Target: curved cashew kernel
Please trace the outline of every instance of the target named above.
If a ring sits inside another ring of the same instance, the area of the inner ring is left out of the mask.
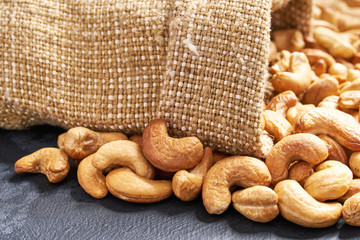
[[[327,72],[327,65],[325,61],[326,60],[320,59],[316,62],[316,63],[311,66],[312,71],[314,72],[316,76],[319,76]]]
[[[310,84],[312,80],[312,71],[308,61],[306,57],[303,53],[299,52],[293,52],[290,57],[290,64],[288,72],[279,72],[273,75],[272,80],[272,84],[274,88],[277,92],[282,92],[287,90],[291,90],[297,95],[298,95],[305,91]]]
[[[357,79],[352,82],[345,82],[344,86],[340,89],[340,93],[343,93],[347,91],[356,90],[360,90],[360,79]]]
[[[297,104],[298,100],[295,94],[291,91],[285,91],[273,97],[267,105],[266,108],[266,110],[270,110],[281,113],[285,118],[286,116],[286,114],[289,108],[294,106]]]
[[[120,166],[127,167],[131,168],[134,172],[140,176],[147,178],[153,178],[155,174],[154,167],[147,161],[142,153],[140,148],[138,144],[129,140],[118,140],[107,143],[100,147],[93,157],[92,163],[94,167],[101,171],[102,171],[108,168]]]
[[[141,149],[142,147],[142,136],[140,135],[133,135],[129,137],[129,140],[134,142],[138,144]]]
[[[204,179],[202,191],[202,195],[203,203],[208,213],[213,214],[221,214],[227,209],[231,202],[231,193],[229,190],[230,186],[236,185],[244,187],[250,187],[260,185],[269,186],[271,179],[270,174],[265,164],[260,160],[252,157],[242,156],[232,156],[234,157],[229,157],[222,160],[213,165],[207,173]]]
[[[335,160],[340,162],[346,165],[348,165],[348,157],[343,147],[333,139],[330,137],[326,135],[319,135],[318,137],[325,142],[326,146],[327,146],[329,155],[328,156],[327,160]]]
[[[360,200],[360,193],[357,193],[349,198],[345,201],[342,210],[342,215],[345,222],[346,223],[349,225],[354,226],[360,226],[360,212],[359,208]]]
[[[92,161],[94,154],[92,154],[82,160],[79,164],[77,172],[78,181],[81,186],[87,193],[93,197],[98,199],[103,198],[107,195],[108,191],[107,187],[106,186],[105,177],[102,172],[96,168],[92,166]]]
[[[344,65],[340,63],[335,63],[333,64],[329,67],[328,72],[331,75],[340,75],[346,78],[347,78],[348,72],[348,68]]]
[[[195,137],[186,137],[178,139],[172,138],[168,136],[166,122],[165,120],[157,119],[151,121],[144,130],[143,135],[143,141],[142,146],[145,157],[156,167],[164,171],[173,172],[180,170],[193,168],[198,163],[201,161],[203,154],[203,146],[199,139]]]
[[[353,57],[356,51],[352,45],[348,42],[344,41],[342,36],[339,34],[327,28],[322,27],[318,27],[313,30],[313,35],[315,39],[318,43],[324,47],[329,50],[330,54],[335,57],[345,58],[349,58]]]
[[[280,210],[281,215],[288,220],[292,222],[301,226],[313,228],[319,228],[331,226],[337,222],[341,216],[342,205],[338,202],[328,203],[322,203],[317,201],[312,197],[303,189],[299,183],[293,180],[285,180],[280,182],[275,186],[274,190],[278,196],[278,206]]]
[[[277,112],[269,110],[265,110],[262,114],[265,120],[265,129],[270,135],[274,136],[277,141],[278,141],[289,135],[293,133],[293,128],[291,124],[287,121],[287,119]]]
[[[353,152],[350,157],[349,162],[349,166],[353,173],[356,177],[360,177],[360,152]]]
[[[66,133],[67,132],[63,133],[59,135],[57,140],[57,144],[59,148],[60,149],[64,150],[64,145]]]
[[[305,45],[304,39],[302,34],[301,31],[294,29],[287,29],[285,30],[278,30],[273,32],[274,43],[279,51],[283,50],[287,50],[291,52],[299,51],[303,49]]]
[[[278,201],[277,195],[271,188],[263,186],[255,186],[233,192],[232,197],[233,207],[240,213],[249,219],[254,221],[263,223],[268,222],[272,220],[277,217],[279,213],[279,209],[277,205]]]
[[[360,90],[351,90],[353,91],[348,91],[341,93],[339,98],[338,105],[339,107],[344,108],[359,109],[360,105]]]
[[[106,185],[110,193],[116,197],[126,201],[140,203],[151,203],[160,201],[166,199],[172,195],[172,188],[171,181],[167,180],[153,180],[149,179],[139,176],[129,169],[130,168],[118,168],[111,171],[106,177]]]
[[[64,149],[67,154],[71,158],[75,160],[80,160],[86,157],[95,152],[103,145],[108,142],[116,140],[126,140],[127,138],[125,134],[114,132],[96,132],[86,128],[82,127],[76,127],[68,130],[65,136],[64,143]]]
[[[305,132],[312,133],[317,135],[324,134],[329,136],[335,139],[338,143],[347,148],[353,151],[360,151],[360,126],[358,122],[350,115],[338,110],[327,108],[322,108],[318,107],[305,112],[298,117],[297,118],[295,124],[295,132]]]
[[[279,55],[279,59],[274,65],[269,68],[269,71],[274,74],[277,73],[281,72],[288,71],[290,62],[290,58],[291,54],[290,52],[286,50],[282,50]]]
[[[352,68],[348,69],[347,80],[348,81],[352,82],[360,79],[360,71],[356,69],[350,69]],[[356,90],[360,90],[360,89],[356,89]]]
[[[320,60],[324,60],[325,61],[327,66],[331,66],[332,64],[336,63],[335,59],[329,54],[326,52],[322,50],[313,48],[306,48],[308,49],[303,49],[302,51],[306,56],[307,57],[310,64],[311,65],[313,65]]]
[[[360,179],[352,179],[350,183],[350,187],[349,189],[344,195],[336,200],[342,203],[343,203],[349,198],[357,193],[359,193],[360,191]]]
[[[212,165],[213,161],[212,150],[207,146],[204,150],[204,155],[202,159],[199,164],[198,164],[192,169],[188,171],[186,170],[177,171],[172,180],[172,187],[175,195],[179,198],[184,201],[189,201],[193,200],[200,194],[203,182],[203,178]]]
[[[291,179],[297,181],[302,186],[304,186],[305,183],[308,178],[313,174],[314,174],[314,171],[312,167],[309,163],[302,161],[300,161],[294,164],[289,168],[289,172],[288,179]]]
[[[64,151],[60,149],[56,148],[52,148],[48,147],[49,148],[43,148],[37,151],[18,160],[15,164],[15,172],[18,173],[28,172],[31,173],[40,173],[45,174],[50,183],[57,183],[63,180],[67,175],[70,169],[69,160],[68,162],[68,157]]]
[[[338,105],[337,105],[339,98],[339,96],[327,96],[329,97],[325,97],[317,106],[318,107],[322,107],[326,108],[337,109]]]
[[[298,102],[294,107],[289,108],[289,111],[288,109],[286,117],[289,122],[293,127],[296,119],[296,118],[306,111],[307,111],[311,109],[315,108],[315,105],[311,104],[306,104],[304,105]]]
[[[213,152],[213,164],[214,164],[227,157],[229,157],[229,156],[223,153],[215,152]]]
[[[316,81],[309,85],[309,86],[306,91],[302,100],[303,104],[312,104],[317,105],[326,97],[339,94],[339,84],[337,80],[331,77],[332,78],[321,78],[317,81]]]
[[[309,163],[313,164],[317,164],[321,162],[326,159],[328,155],[328,151],[326,145],[321,139],[316,136],[312,134],[294,134],[284,138],[275,144],[268,154],[265,163],[269,170],[271,174],[272,178],[272,184],[276,185],[275,184],[288,177],[288,168],[291,163],[297,160],[303,160]]]
[[[353,177],[351,170],[345,165],[337,161],[328,160],[318,165],[315,169],[315,173],[308,178],[305,183],[304,188],[312,197],[319,201],[323,202],[323,201],[336,199],[342,196],[348,191],[350,187],[350,183]]]

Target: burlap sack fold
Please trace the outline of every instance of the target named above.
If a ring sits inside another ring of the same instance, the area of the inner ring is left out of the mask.
[[[50,0],[40,3],[34,0],[2,1],[0,7],[0,127],[11,129],[20,129],[39,124],[50,124],[64,127],[83,126],[102,131],[121,131],[128,134],[140,133],[151,119],[162,117],[168,121],[170,134],[177,137],[195,135],[213,149],[231,154],[242,154],[264,157],[272,145],[272,140],[260,127],[261,108],[264,94],[264,76],[268,63],[271,23],[271,1],[262,0],[194,1],[187,0],[175,1],[110,1],[78,1]],[[311,1],[293,1],[286,6],[293,14],[282,9],[273,14],[274,28],[297,27],[306,33],[311,11]],[[300,2],[306,3],[306,14],[292,8]],[[294,25],[294,18],[300,20]]]

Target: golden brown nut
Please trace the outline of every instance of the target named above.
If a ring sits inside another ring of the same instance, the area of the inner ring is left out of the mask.
[[[359,109],[360,105],[360,90],[352,90],[350,91],[346,91],[340,94],[338,104],[339,107],[344,108]]]
[[[231,202],[231,193],[229,190],[230,186],[237,185],[243,187],[250,187],[258,185],[269,186],[271,179],[270,174],[265,164],[260,160],[252,157],[240,156],[232,156],[234,157],[229,157],[222,160],[213,165],[207,173],[204,179],[202,191],[202,195],[203,203],[208,213],[213,214],[221,214],[227,209]]]
[[[325,62],[327,66],[331,66],[332,64],[336,63],[335,59],[329,54],[326,52],[322,50],[313,48],[305,48],[307,49],[303,49],[302,51],[307,57],[310,64],[311,65],[313,65],[320,60],[326,61]]]
[[[357,193],[352,196],[345,201],[342,210],[342,215],[345,222],[346,223],[349,225],[354,226],[360,226],[360,211],[359,207],[360,203],[360,193]]]
[[[328,73],[331,75],[338,75],[343,76],[346,80],[348,72],[348,68],[343,64],[339,63],[336,63],[332,64],[329,68]]]
[[[110,193],[116,197],[126,201],[138,203],[151,203],[161,201],[171,196],[172,194],[172,190],[171,181],[167,180],[153,180],[149,179],[139,176],[129,169],[130,168],[118,168],[111,171],[106,177],[106,185]]]
[[[291,54],[290,52],[286,50],[282,50],[279,54],[278,58],[280,59],[274,64],[274,65],[269,68],[269,71],[274,74],[277,73],[281,72],[288,71],[289,67]]]
[[[354,69],[350,68],[349,70],[348,68],[347,81],[352,82],[360,79],[360,71],[358,69]],[[360,90],[360,89],[353,89],[356,90]]]
[[[357,79],[352,82],[345,82],[345,83],[341,89],[340,88],[340,93],[343,93],[347,91],[360,90],[360,79]]]
[[[229,157],[229,156],[223,153],[217,152],[213,152],[213,164],[214,164],[223,159],[227,157]]]
[[[278,206],[280,210],[281,215],[288,220],[292,222],[301,226],[312,228],[318,228],[327,227],[333,225],[338,222],[338,221],[341,216],[341,212],[342,206],[339,202],[327,203],[322,203],[317,201],[312,197],[303,189],[299,183],[293,180],[285,180],[280,182],[275,186],[274,190],[278,196]]]
[[[317,105],[326,97],[339,94],[339,85],[338,81],[334,78],[333,77],[325,78],[321,78],[320,76],[320,79],[310,84],[305,93],[303,97],[302,102],[305,104],[312,104]]]
[[[314,172],[312,165],[304,161],[298,161],[289,168],[288,180],[289,179],[291,179],[297,181],[303,187],[306,181]]]
[[[330,137],[326,135],[319,135],[318,137],[325,142],[326,146],[327,146],[329,155],[328,156],[327,160],[335,160],[340,162],[346,165],[348,165],[348,157],[343,147],[333,139]]]
[[[322,107],[326,108],[337,109],[338,107],[337,103],[339,99],[339,96],[337,96],[333,95],[335,96],[329,96],[324,98],[317,106],[318,107]]]
[[[325,61],[326,60],[320,59],[319,59],[316,63],[311,66],[312,71],[317,75],[315,76],[319,76],[327,72],[327,65]]]
[[[64,145],[66,132],[61,134],[58,136],[57,144],[59,148],[60,149],[64,150]]]
[[[293,107],[289,108],[289,111],[288,109],[286,117],[289,122],[293,127],[295,123],[296,118],[306,111],[310,110],[311,109],[315,108],[315,105],[311,104],[306,104],[304,105],[299,102]]]
[[[106,186],[105,177],[101,171],[92,166],[92,161],[94,154],[92,154],[85,158],[81,161],[78,167],[77,173],[78,181],[80,185],[87,193],[93,197],[98,199],[103,198],[107,195],[108,191],[107,187]]]
[[[336,200],[340,202],[343,203],[349,198],[357,193],[359,193],[360,191],[360,179],[352,179],[350,183],[350,187],[348,191],[341,197]]]
[[[289,108],[294,106],[297,104],[298,100],[295,94],[291,91],[285,91],[279,94],[278,94],[272,98],[266,107],[266,110],[271,110],[277,112],[278,112],[285,117],[286,117],[286,114]]]
[[[349,166],[353,173],[356,177],[360,177],[360,152],[353,152],[350,157],[349,162]]]
[[[279,210],[277,205],[278,199],[277,195],[271,188],[263,186],[256,186],[237,191],[232,194],[232,200],[234,208],[240,213],[249,219],[254,221],[263,223],[268,222],[274,219],[279,214]]]
[[[15,164],[15,172],[18,173],[28,172],[31,173],[40,173],[45,174],[50,183],[57,183],[63,180],[67,175],[70,169],[70,166],[68,161],[68,157],[64,151],[60,149],[56,148],[52,148],[48,147],[49,148],[43,148],[37,151],[18,160]]]
[[[287,50],[291,52],[299,51],[304,48],[305,44],[301,31],[294,29],[287,29],[285,30],[278,30],[273,32],[274,43],[279,51],[283,50]]]
[[[287,119],[277,112],[269,110],[265,110],[262,114],[265,120],[265,130],[271,135],[278,141],[289,135],[293,133],[293,128],[291,124],[287,121]]]
[[[203,145],[197,137],[186,137],[177,139],[169,137],[167,131],[166,120],[157,119],[150,121],[143,133],[143,138],[142,149],[145,156],[155,167],[165,171],[172,172],[184,169],[188,169],[192,168],[201,161],[203,154]]]

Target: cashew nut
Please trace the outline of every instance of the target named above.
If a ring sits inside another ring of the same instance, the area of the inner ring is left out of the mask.
[[[153,180],[142,177],[136,174],[128,168],[124,167],[125,168],[118,168],[111,171],[106,177],[106,185],[110,193],[116,197],[126,201],[138,203],[151,203],[160,201],[166,199],[172,195],[172,188],[171,181],[167,180]]]
[[[100,147],[93,157],[92,163],[94,167],[101,171],[102,171],[108,168],[116,167],[120,166],[127,167],[131,168],[134,172],[140,176],[147,178],[153,178],[155,174],[154,167],[147,161],[142,153],[140,148],[138,144],[129,140],[118,140],[107,143]]]
[[[64,143],[64,149],[67,154],[71,158],[75,160],[80,160],[86,157],[95,152],[103,145],[108,142],[116,140],[123,140],[127,139],[126,135],[116,132],[96,132],[86,128],[82,127],[76,127],[68,130],[65,136]]]
[[[40,173],[45,174],[50,183],[57,183],[63,180],[67,175],[70,169],[69,160],[68,162],[68,157],[64,151],[60,149],[56,148],[52,148],[48,147],[49,148],[43,148],[37,151],[18,160],[15,164],[15,172],[18,173],[28,172],[31,173]]]
[[[327,108],[318,107],[310,110],[303,113],[296,119],[295,125],[295,132],[303,132],[312,133],[318,135],[323,134],[328,135],[336,140],[340,144],[345,147],[353,151],[360,151],[360,126],[358,122],[350,115],[338,110]]]
[[[254,186],[241,190],[237,191],[232,194],[232,198],[233,206],[237,211],[249,219],[254,221],[259,222],[265,223],[270,221],[277,217],[279,213],[279,209],[277,205],[278,201],[277,195],[271,188],[264,186]]]
[[[308,49],[303,49],[302,51],[307,57],[310,64],[311,65],[313,65],[320,60],[326,61],[325,62],[327,66],[331,66],[332,64],[336,63],[336,61],[331,55],[324,51],[319,49],[311,48],[306,48]]]
[[[340,89],[340,93],[343,93],[347,91],[358,90],[360,90],[360,79],[357,79],[351,82],[345,82],[346,84]]]
[[[273,97],[267,105],[266,110],[271,110],[277,112],[278,112],[285,117],[286,117],[286,114],[289,108],[294,106],[297,104],[298,100],[295,94],[291,91],[285,91],[281,93],[276,95],[277,96]]]
[[[346,165],[348,165],[348,157],[343,147],[333,139],[330,137],[326,135],[319,135],[318,137],[325,142],[326,145],[328,149],[328,156],[327,160],[335,160],[340,162]]]
[[[211,148],[207,147],[204,150],[204,155],[200,163],[195,166],[196,167],[188,171],[186,170],[177,171],[172,180],[172,187],[175,195],[179,198],[184,201],[189,201],[193,200],[200,194],[203,182],[203,179],[209,169],[212,165],[213,159]]]
[[[344,65],[340,63],[335,63],[333,64],[329,67],[328,72],[331,75],[339,75],[345,77],[343,78],[347,78],[348,72],[348,68]]]
[[[60,149],[64,150],[64,145],[66,133],[66,132],[59,135],[57,140],[57,144]]]
[[[298,161],[289,168],[289,172],[288,179],[291,179],[297,181],[303,187],[306,181],[314,172],[312,165],[309,164],[309,163],[302,161]]]
[[[351,170],[345,165],[337,161],[332,160],[328,160],[318,165],[315,169],[315,173],[308,178],[305,183],[304,188],[311,196],[317,200],[322,202],[328,200],[333,200],[338,198],[344,195],[348,191],[350,187],[350,183],[353,177]]]
[[[327,65],[325,61],[326,60],[320,59],[315,63],[316,64],[311,65],[311,68],[313,72],[314,72],[316,76],[319,76],[325,73],[326,73],[327,69]]]
[[[316,136],[312,134],[294,134],[284,138],[275,144],[268,154],[265,163],[269,170],[271,174],[272,178],[272,184],[276,185],[275,184],[288,177],[288,168],[291,163],[297,160],[303,160],[309,163],[313,164],[317,164],[321,162],[326,159],[328,155],[328,151],[326,145],[321,139]]]
[[[349,162],[349,166],[353,173],[356,177],[360,177],[360,152],[353,152],[350,157]]]
[[[303,189],[299,183],[294,180],[285,180],[280,182],[275,186],[274,190],[278,196],[278,206],[280,210],[281,215],[288,220],[292,222],[301,226],[313,228],[319,228],[331,226],[337,222],[341,216],[342,205],[338,202],[326,203],[322,203],[317,201]]]
[[[192,168],[201,161],[203,154],[203,145],[197,137],[186,137],[178,139],[172,138],[168,136],[166,122],[165,120],[157,119],[151,121],[144,130],[143,137],[142,149],[145,156],[155,167],[168,172],[174,172],[179,170]]]
[[[294,107],[289,108],[289,111],[288,109],[286,117],[289,122],[293,127],[295,123],[296,118],[306,111],[310,110],[311,109],[315,108],[315,105],[311,104],[306,104],[304,105],[298,102]]]
[[[333,77],[325,78],[320,77],[320,79],[310,84],[303,97],[302,102],[305,104],[312,104],[317,105],[326,97],[339,94],[339,85],[338,81],[334,78]]]
[[[329,96],[324,98],[317,106],[320,107],[335,109],[337,109],[338,105],[337,105],[339,98],[339,96],[335,96],[335,95],[333,96]]]
[[[360,90],[354,90],[350,91],[346,91],[340,94],[339,100],[338,102],[338,106],[342,108],[348,108],[355,109],[359,109],[360,105]]]
[[[353,69],[349,68],[348,71],[347,77],[347,81],[352,82],[353,82],[360,79],[360,71],[356,69]],[[354,90],[360,90],[360,89],[351,89]]]
[[[336,200],[342,203],[343,203],[349,198],[357,193],[359,193],[360,191],[360,179],[352,179],[350,183],[350,187],[349,189],[344,195]]]
[[[279,58],[277,62],[272,66],[269,69],[270,72],[274,74],[277,73],[281,72],[288,71],[290,62],[290,58],[291,54],[290,52],[286,50],[282,50],[279,55],[278,58]]]
[[[345,201],[342,210],[342,215],[345,222],[346,223],[349,225],[354,226],[360,226],[360,211],[359,207],[360,203],[360,193],[356,193]]]
[[[287,50],[291,52],[299,51],[304,48],[305,44],[303,36],[301,32],[301,31],[294,29],[287,29],[285,30],[278,30],[273,32],[274,43],[279,51],[283,50]]]
[[[92,161],[94,154],[92,154],[82,160],[79,164],[77,172],[78,181],[82,188],[90,195],[95,198],[99,199],[103,198],[107,195],[108,191],[107,186],[106,188],[105,176],[104,176],[102,171],[99,170],[92,165]]]
[[[277,112],[269,110],[265,110],[264,112],[263,110],[262,116],[264,117],[265,123],[265,130],[271,135],[278,141],[289,135],[293,133],[293,128],[291,124],[287,121],[287,119]]]
[[[227,157],[229,157],[229,156],[223,153],[215,152],[213,152],[213,164],[214,164],[223,159]]]
[[[242,156],[232,156],[234,157],[229,157],[222,160],[213,165],[207,173],[204,179],[202,191],[202,195],[203,203],[208,213],[213,214],[221,214],[227,209],[231,202],[231,193],[229,190],[230,186],[236,185],[244,187],[250,187],[258,185],[269,186],[271,179],[270,174],[265,164],[260,160],[252,157]]]

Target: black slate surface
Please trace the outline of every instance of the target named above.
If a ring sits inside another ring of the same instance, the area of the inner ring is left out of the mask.
[[[16,174],[13,167],[16,160],[37,150],[44,147],[56,147],[57,135],[65,131],[62,129],[46,125],[31,128],[30,130],[18,131],[0,130],[0,239],[157,239],[300,239],[360,239],[360,228],[350,227],[341,220],[334,226],[322,229],[313,229],[303,228],[287,221],[280,216],[271,222],[264,224],[253,222],[242,216],[231,207],[223,215],[209,215],[203,207],[201,197],[191,202],[183,202],[174,196],[161,202],[152,204],[136,204],[126,202],[109,195],[104,199],[96,200],[83,191],[77,181],[76,172],[72,160],[70,173],[63,182],[56,184],[49,183],[44,175],[27,173],[23,174]]]

